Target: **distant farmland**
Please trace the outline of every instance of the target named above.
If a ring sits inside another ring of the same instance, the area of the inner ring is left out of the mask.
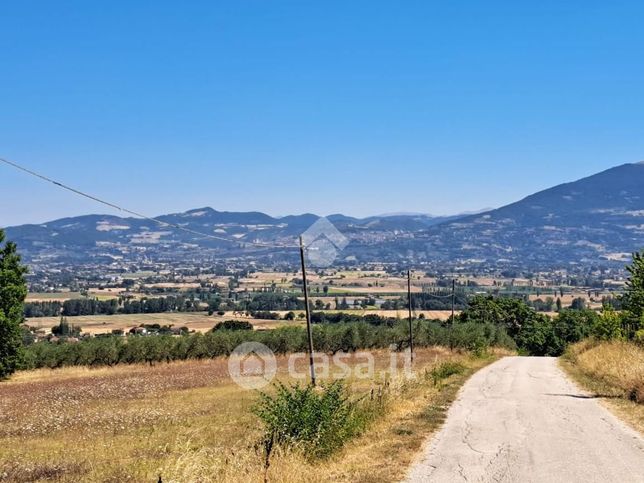
[[[122,330],[126,331],[131,328],[143,324],[173,325],[175,327],[187,327],[198,332],[206,332],[211,329],[220,321],[235,319],[250,321],[257,329],[270,329],[277,326],[294,325],[299,325],[301,322],[294,322],[257,319],[235,316],[230,313],[224,316],[209,316],[204,312],[199,313],[183,312],[175,312],[171,313],[145,314],[122,314],[66,317],[69,323],[81,328],[83,333],[96,334],[109,333],[113,330]],[[48,330],[60,323],[60,317],[39,317],[26,320],[26,324],[35,328],[40,328]]]

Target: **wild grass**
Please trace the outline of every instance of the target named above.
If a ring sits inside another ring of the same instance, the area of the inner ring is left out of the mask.
[[[467,369],[463,364],[456,362],[445,362],[432,369],[430,373],[435,386],[445,379],[449,378],[450,376],[463,373]]]
[[[644,432],[644,348],[634,343],[620,340],[606,341],[596,341],[589,339],[569,346],[561,361],[564,368],[584,387],[596,395],[602,398],[626,420],[642,432]]]
[[[210,481],[251,482],[264,480],[265,460],[262,444],[264,432],[259,419],[252,410],[260,399],[257,392],[243,390],[229,380],[225,357],[210,360],[177,362],[154,365],[128,365],[91,369],[80,367],[22,372],[0,385],[0,481],[35,481],[92,482],[155,481],[161,474],[164,482],[197,482]],[[269,481],[391,481],[401,477],[426,438],[441,422],[445,411],[460,386],[472,372],[493,360],[435,347],[418,349],[414,367],[417,377],[412,380],[390,380],[391,403],[384,412],[347,438],[324,459],[308,459],[297,448],[286,446],[275,447],[268,473]],[[373,379],[346,380],[347,396],[353,401],[366,397],[383,384],[385,380],[376,375]],[[462,373],[447,376],[441,385],[434,385],[430,371],[446,362],[459,363],[465,368]],[[278,380],[286,384],[295,382],[288,377],[286,357],[278,356]],[[376,371],[389,367],[390,359],[388,351],[374,351]],[[352,365],[365,362],[351,357],[346,363]]]

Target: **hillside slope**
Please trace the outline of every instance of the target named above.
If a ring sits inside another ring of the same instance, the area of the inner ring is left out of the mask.
[[[351,241],[340,257],[366,261],[471,265],[475,267],[562,268],[577,264],[622,265],[629,254],[644,247],[644,163],[619,166],[583,179],[544,190],[501,208],[469,216],[439,217],[413,214],[369,217],[362,219],[336,214],[327,218]],[[222,212],[207,207],[158,217],[159,220],[197,231],[239,241],[232,243],[200,237],[146,220],[105,215],[90,215],[58,220],[38,225],[25,225],[6,229],[8,237],[17,242],[29,262],[103,262],[117,258],[154,260],[162,259],[203,258],[259,260],[294,260],[294,254],[283,250],[253,248],[244,243],[257,241],[291,245],[319,217],[313,214],[294,215],[277,218],[258,212]]]
[[[518,202],[487,212],[467,217],[426,230],[423,234],[407,244],[407,248],[428,258],[457,260],[491,264],[511,264],[549,266],[563,266],[580,263],[598,263],[624,259],[631,253],[644,247],[644,163],[622,165],[572,183],[562,184],[529,196]]]

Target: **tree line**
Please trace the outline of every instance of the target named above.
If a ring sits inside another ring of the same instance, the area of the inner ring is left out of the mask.
[[[245,330],[230,322],[205,334],[198,333],[174,337],[165,335],[145,337],[112,337],[94,338],[72,343],[39,342],[27,347],[21,368],[28,369],[45,367],[54,368],[77,365],[95,366],[137,363],[154,363],[193,359],[204,359],[228,355],[242,342],[255,341],[266,345],[277,354],[307,351],[307,337],[305,327],[284,327],[268,331]],[[398,320],[394,325],[384,324],[375,325],[362,321],[331,324],[318,324],[313,327],[313,341],[316,352],[333,354],[340,351],[351,352],[362,349],[384,349],[393,346],[398,350],[407,349],[409,339],[407,322]],[[432,346],[439,345],[473,351],[482,351],[491,346],[516,347],[501,327],[491,324],[458,323],[453,326],[446,326],[439,322],[420,319],[413,322],[414,344],[418,346]]]
[[[178,312],[189,312],[202,310],[200,302],[190,297],[177,296],[160,297],[133,299],[117,299],[101,300],[93,298],[71,299],[63,302],[55,301],[28,302],[24,304],[24,316],[28,318],[60,316],[106,315],[123,314],[132,314]]]

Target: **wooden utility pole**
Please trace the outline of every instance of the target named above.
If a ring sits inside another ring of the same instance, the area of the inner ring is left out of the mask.
[[[409,343],[411,360],[413,361],[414,357],[413,348],[413,340],[412,317],[412,305],[411,282],[411,272],[412,271],[408,270],[408,298],[409,320]]]
[[[303,238],[300,235],[299,242],[302,273],[303,287],[305,308],[307,328],[310,368],[311,382],[313,386],[316,386],[315,369],[314,365],[313,342],[310,311],[309,306],[308,291],[305,261]]]
[[[453,279],[452,282],[452,302],[451,317],[451,321],[452,325],[454,323],[455,311],[455,279]]]

